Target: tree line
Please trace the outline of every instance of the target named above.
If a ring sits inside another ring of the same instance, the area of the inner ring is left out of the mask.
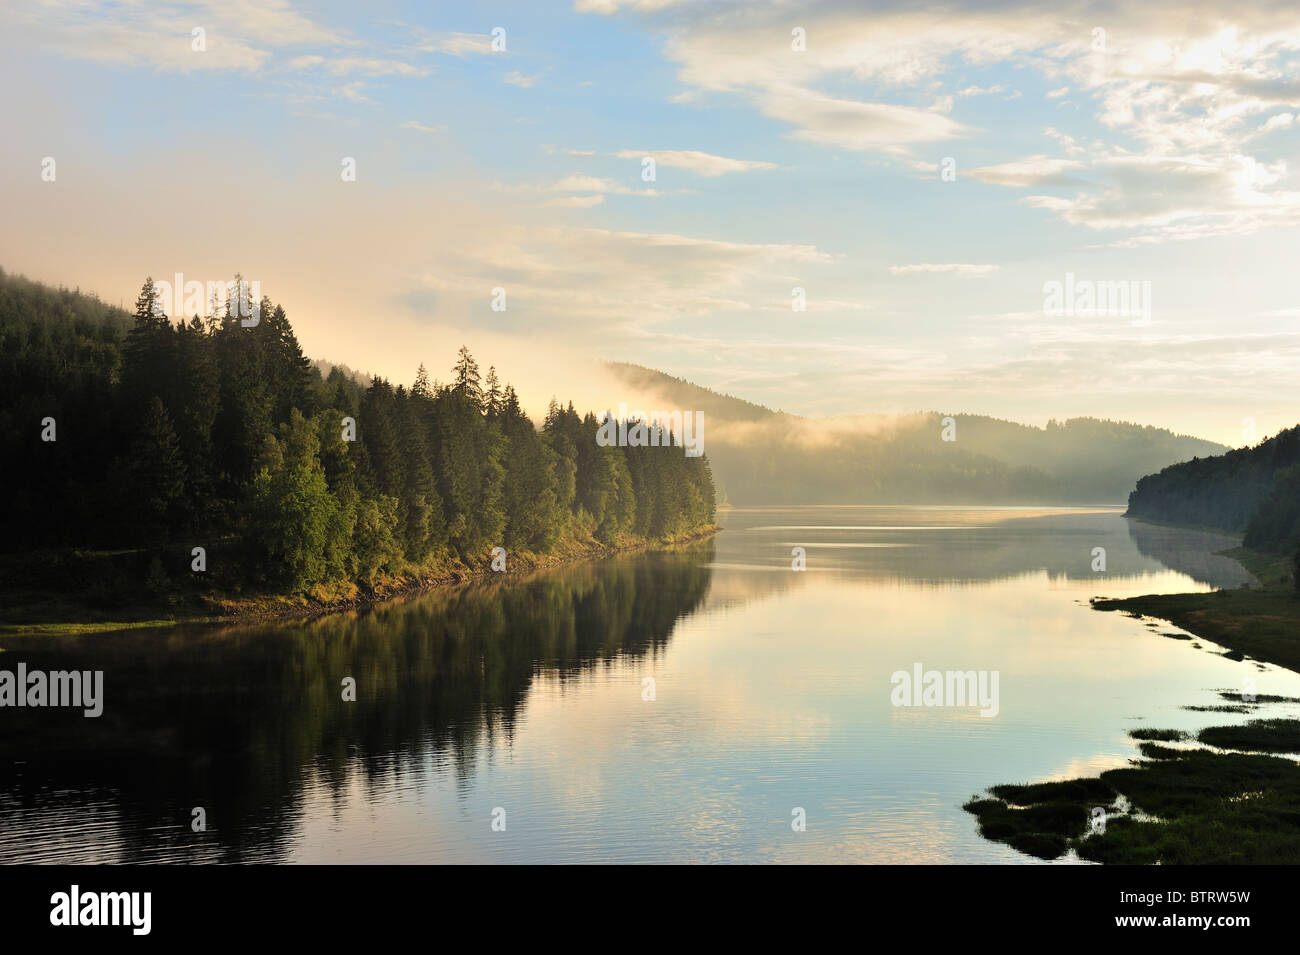
[[[552,401],[540,430],[523,410],[516,392],[462,347],[447,383],[431,379],[422,364],[410,387],[374,376],[366,387],[335,366],[326,376],[304,356],[284,309],[263,297],[257,323],[246,328],[229,305],[213,314],[174,322],[155,307],[159,293],[146,279],[131,316],[75,291],[58,290],[0,272],[0,439],[8,466],[0,474],[0,492],[13,510],[4,543],[10,550],[44,546],[133,547],[222,540],[237,542],[240,584],[295,592],[335,579],[371,583],[378,577],[455,562],[479,566],[495,547],[541,554],[575,543],[670,539],[712,525],[716,505],[708,458],[684,456],[681,447],[600,447],[597,416]]]
[[[1128,515],[1157,521],[1205,526],[1243,534],[1244,546],[1271,553],[1292,554],[1300,547],[1300,425],[1283,431],[1251,448],[1236,449],[1215,457],[1195,458],[1140,479],[1129,498]]]

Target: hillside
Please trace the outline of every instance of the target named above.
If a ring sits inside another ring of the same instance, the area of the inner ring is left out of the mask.
[[[1245,546],[1277,553],[1290,553],[1300,535],[1300,425],[1285,430],[1251,448],[1233,450],[1221,455],[1198,459],[1171,466],[1141,479],[1129,498],[1129,515],[1150,520],[1219,528],[1236,533],[1245,533]]]
[[[30,587],[54,583],[63,590],[90,585],[78,564],[58,563],[70,551],[132,552],[133,567],[107,569],[90,598],[107,607],[139,583],[161,598],[177,580],[233,596],[281,594],[350,600],[388,586],[484,569],[489,559],[543,558],[648,545],[709,533],[713,529],[714,489],[707,459],[661,443],[602,447],[595,416],[553,401],[540,428],[524,413],[515,390],[461,347],[448,384],[434,383],[421,363],[410,386],[375,377],[363,385],[342,365],[323,370],[303,354],[286,310],[263,296],[258,321],[245,326],[228,301],[208,315],[173,321],[159,307],[160,291],[147,277],[130,316],[91,297],[0,273],[0,462],[0,498],[6,508],[0,552],[21,555],[2,569],[10,598],[38,548],[57,552]]]
[[[1226,451],[1222,445],[1152,427],[1092,418],[1075,418],[1038,427],[977,415],[954,414],[955,441],[942,440],[944,414],[874,415],[812,419],[781,413],[639,366],[612,363],[608,366],[636,393],[653,395],[664,407],[704,411],[706,444],[719,485],[731,504],[980,503],[1071,504],[1123,503],[1139,478],[1174,463]]]

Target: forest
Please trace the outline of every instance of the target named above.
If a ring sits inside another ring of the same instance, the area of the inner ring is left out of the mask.
[[[409,387],[374,376],[367,386],[335,366],[325,375],[303,353],[283,307],[263,297],[257,324],[246,328],[228,307],[176,322],[156,308],[157,289],[146,279],[131,314],[76,291],[54,288],[0,272],[0,492],[9,512],[2,549],[16,553],[40,548],[157,549],[179,544],[223,548],[227,582],[266,592],[302,592],[331,580],[369,585],[378,577],[449,564],[484,566],[495,546],[513,553],[545,554],[565,545],[611,546],[676,539],[713,525],[714,489],[707,457],[688,457],[677,447],[599,447],[597,419],[553,400],[539,429],[524,411],[515,390],[461,347],[448,381],[432,380],[422,364]]]
[[[1244,534],[1244,546],[1271,553],[1290,554],[1300,545],[1300,425],[1283,431],[1251,448],[1236,449],[1215,457],[1199,458],[1171,466],[1139,480],[1129,499],[1128,515],[1155,521],[1205,526]]]
[[[648,368],[609,362],[606,367],[633,392],[651,394],[662,406],[700,409],[715,426],[709,437],[710,458],[720,497],[731,505],[810,504],[1121,504],[1139,478],[1176,462],[1225,452],[1226,446],[1156,427],[1085,417],[1049,421],[1042,427],[957,411],[859,415],[813,418],[782,412],[716,392]],[[953,421],[952,440],[942,440],[948,416]],[[879,400],[866,390],[861,399],[865,405]]]

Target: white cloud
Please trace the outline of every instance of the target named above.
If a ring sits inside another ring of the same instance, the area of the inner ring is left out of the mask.
[[[408,121],[400,124],[400,128],[408,129],[428,133],[440,133],[446,131],[447,127],[443,125],[430,126],[417,121]]]
[[[790,86],[763,92],[759,97],[760,108],[767,115],[798,127],[790,136],[795,139],[855,150],[895,150],[916,144],[946,140],[970,132],[969,128],[939,112],[907,106],[866,102],[833,97],[812,90]]]
[[[319,45],[346,46],[356,43],[347,35],[324,26],[297,12],[287,0],[204,2],[185,7],[80,0],[75,3],[42,3],[23,8],[14,4],[0,6],[0,23],[12,38],[53,50],[71,58],[176,72],[213,71],[256,73],[274,64],[272,51],[286,47]],[[203,27],[205,48],[199,52],[192,48],[192,29]]]
[[[965,175],[980,181],[998,185],[1018,187],[1077,184],[1077,180],[1066,174],[1067,170],[1076,170],[1084,168],[1084,163],[1078,160],[1055,158],[1040,154],[1004,163],[978,167],[967,171]]]
[[[652,188],[636,189],[623,185],[611,179],[584,175],[570,175],[559,181],[551,188],[555,191],[566,192],[590,192],[606,194],[633,195],[652,197],[660,194]]]
[[[596,195],[559,197],[547,201],[545,205],[549,207],[587,208],[605,203],[605,197],[602,193]]]
[[[944,263],[942,264],[913,264],[889,267],[890,273],[894,275],[902,275],[924,273],[940,273],[962,275],[985,275],[1001,269],[998,265],[988,264]]]
[[[491,34],[480,34],[457,32],[442,32],[440,33],[421,33],[417,48],[423,52],[435,52],[460,57],[472,55],[493,54]]]
[[[531,76],[526,75],[516,70],[512,70],[504,76],[503,81],[508,84],[523,88],[532,88],[540,77],[540,74]]]
[[[616,158],[640,160],[645,157],[652,157],[659,166],[683,168],[705,177],[715,177],[734,172],[745,172],[755,170],[768,170],[777,168],[776,164],[764,161],[735,159],[694,150],[644,150],[624,149],[615,154]]]
[[[543,150],[549,155],[554,155],[558,154],[582,158],[586,158],[595,156],[595,150],[585,150],[566,148],[558,148],[552,145],[543,145]]]
[[[1226,235],[1245,235],[1263,228],[1300,225],[1300,192],[1273,189],[1287,171],[1285,162],[1266,164],[1241,155],[1220,161],[1183,156],[1116,156],[1095,161],[1089,170],[1100,182],[1070,198],[1031,195],[1023,200],[1028,205],[1052,211],[1069,223],[1098,230],[1125,229],[1141,230],[1140,234],[1117,240],[1115,244],[1125,246]]]
[[[334,59],[326,59],[316,56],[298,58],[295,63],[305,60],[315,61],[310,66],[322,65],[329,73],[338,76],[354,73],[376,76],[394,75],[409,77],[425,77],[431,72],[428,68],[420,67],[394,59],[358,57],[345,57]]]

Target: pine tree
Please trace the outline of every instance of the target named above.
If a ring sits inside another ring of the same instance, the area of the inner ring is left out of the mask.
[[[482,411],[484,398],[478,365],[471,355],[466,346],[461,346],[458,355],[458,360],[453,369],[454,377],[453,389],[469,401],[478,410]]]
[[[484,408],[486,415],[490,418],[496,418],[500,411],[501,395],[497,374],[494,366],[490,366],[485,382],[486,386],[484,401]]]
[[[428,375],[425,365],[421,362],[418,367],[416,378],[411,390],[412,394],[420,398],[427,399],[431,399],[434,393]]]
[[[123,351],[122,383],[128,415],[137,416],[144,413],[150,397],[170,394],[174,371],[172,357],[172,330],[170,320],[159,311],[159,294],[151,277],[146,279],[135,304],[134,323],[127,336]]]
[[[166,409],[160,398],[154,397],[149,404],[142,424],[140,436],[132,447],[129,468],[137,518],[149,542],[159,542],[167,539],[169,530],[177,520],[176,506],[184,498],[185,468],[179,443]]]

